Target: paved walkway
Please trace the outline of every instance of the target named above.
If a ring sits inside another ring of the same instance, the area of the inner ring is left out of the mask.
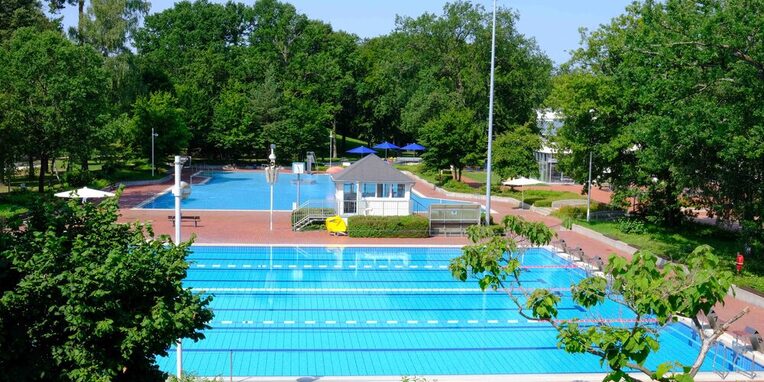
[[[466,238],[456,237],[448,238],[440,237],[417,239],[366,239],[329,236],[325,231],[303,232],[291,232],[288,212],[273,212],[273,232],[269,228],[269,213],[256,211],[189,211],[185,214],[198,215],[201,220],[196,228],[192,222],[182,222],[182,237],[185,241],[193,234],[197,243],[224,244],[323,244],[349,245],[358,244],[420,245],[464,245],[468,243]],[[560,239],[564,239],[569,247],[581,247],[588,258],[600,256],[604,259],[613,253],[628,258],[632,256],[610,246],[572,231],[562,229],[560,220],[550,216],[545,216],[526,210],[519,210],[516,205],[506,202],[492,201],[493,218],[498,222],[506,215],[518,215],[530,221],[541,221],[554,229]],[[139,210],[130,208],[171,186],[169,182],[165,184],[127,188],[123,194],[121,202],[121,221],[151,221],[156,234],[174,235],[174,229],[167,217],[173,213],[169,210]],[[732,327],[732,331],[741,331],[747,326],[755,327],[764,333],[764,309],[751,306],[751,312],[740,320]],[[729,296],[726,300],[726,305],[717,307],[718,316],[723,320],[732,316],[748,304]],[[450,197],[418,181],[413,189],[428,197],[454,199],[474,202],[474,199]]]

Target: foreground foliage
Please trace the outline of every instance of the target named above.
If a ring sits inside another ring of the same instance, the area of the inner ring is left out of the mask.
[[[166,355],[166,349],[178,338],[200,339],[212,315],[208,307],[209,298],[203,298],[182,287],[181,281],[186,275],[189,242],[175,246],[165,237],[155,238],[150,227],[139,223],[117,224],[117,200],[112,198],[97,206],[73,202],[40,204],[33,210],[25,226],[5,226],[0,232],[0,348],[13,350],[0,353],[0,368],[9,381],[161,381],[166,377],[155,365],[155,356]]]
[[[630,262],[612,254],[605,269],[608,278],[594,276],[586,278],[570,288],[575,303],[589,309],[608,301],[623,305],[636,313],[636,319],[627,324],[612,323],[604,319],[596,319],[597,325],[583,326],[579,320],[557,320],[558,308],[561,298],[547,289],[526,289],[520,281],[521,267],[517,237],[534,246],[550,243],[552,235],[542,228],[509,215],[504,221],[501,232],[483,227],[470,227],[469,234],[473,244],[464,247],[462,255],[451,261],[450,269],[455,278],[464,281],[474,276],[483,290],[488,288],[505,290],[523,316],[530,319],[546,321],[558,331],[559,346],[569,353],[587,353],[599,357],[611,370],[605,381],[638,380],[627,372],[631,369],[642,373],[653,380],[666,381],[692,381],[711,347],[732,323],[747,313],[748,307],[712,331],[704,331],[699,316],[707,314],[717,303],[722,303],[731,284],[732,272],[719,270],[719,260],[708,245],[695,248],[685,266],[669,263],[660,268],[657,256],[647,252],[637,252]],[[691,319],[702,343],[695,361],[692,365],[682,365],[674,361],[665,362],[652,371],[644,365],[648,357],[659,349],[660,327],[678,321],[681,316]]]

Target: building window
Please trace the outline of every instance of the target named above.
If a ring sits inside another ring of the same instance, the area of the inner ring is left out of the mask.
[[[366,198],[367,197],[375,197],[376,193],[377,184],[371,183],[364,183],[362,186],[362,197]]]
[[[393,188],[393,192],[392,197],[395,198],[404,198],[405,194],[405,185],[403,184],[395,184]]]
[[[377,197],[382,198],[389,198],[391,189],[390,184],[377,184]]]

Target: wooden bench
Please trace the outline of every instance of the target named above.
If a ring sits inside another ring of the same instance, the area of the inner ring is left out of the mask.
[[[194,226],[197,227],[200,220],[200,216],[181,216],[181,223],[184,221],[192,221],[194,222]],[[171,215],[169,217],[168,215],[168,220],[172,221],[174,227],[175,223],[175,216]]]

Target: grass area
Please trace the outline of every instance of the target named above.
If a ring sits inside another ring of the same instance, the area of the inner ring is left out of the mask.
[[[575,219],[575,223],[626,243],[641,250],[646,250],[670,260],[683,262],[698,245],[709,245],[715,249],[715,253],[721,257],[723,267],[734,271],[736,253],[742,250],[743,244],[738,234],[712,226],[689,222],[677,227],[663,227],[643,220],[629,219],[624,218],[616,221],[597,221],[587,222],[583,219]],[[753,259],[747,259],[742,273],[735,276],[734,283],[739,286],[749,287],[764,293],[764,263]]]
[[[448,172],[444,172],[442,177],[437,171],[427,170],[421,165],[415,166],[398,166],[399,169],[409,171],[415,174],[421,178],[442,188],[448,191],[455,192],[477,194],[485,194],[485,187],[474,188],[462,182],[454,181]],[[558,200],[575,199],[583,199],[581,195],[571,192],[531,189],[524,192],[524,197],[525,203],[534,205],[538,207],[550,207],[551,203]],[[492,191],[493,195],[511,197],[519,200],[523,199],[523,193],[520,187],[513,189],[501,190],[498,186],[494,186]],[[484,183],[486,174],[485,172],[470,172],[464,174],[475,180],[480,180],[472,175],[481,174],[477,177],[481,176]]]
[[[467,176],[471,179],[484,184],[486,181],[487,175],[487,171],[468,171],[463,172],[463,176]],[[493,185],[501,185],[502,180],[500,176],[494,172],[492,172],[492,176],[491,180]]]

